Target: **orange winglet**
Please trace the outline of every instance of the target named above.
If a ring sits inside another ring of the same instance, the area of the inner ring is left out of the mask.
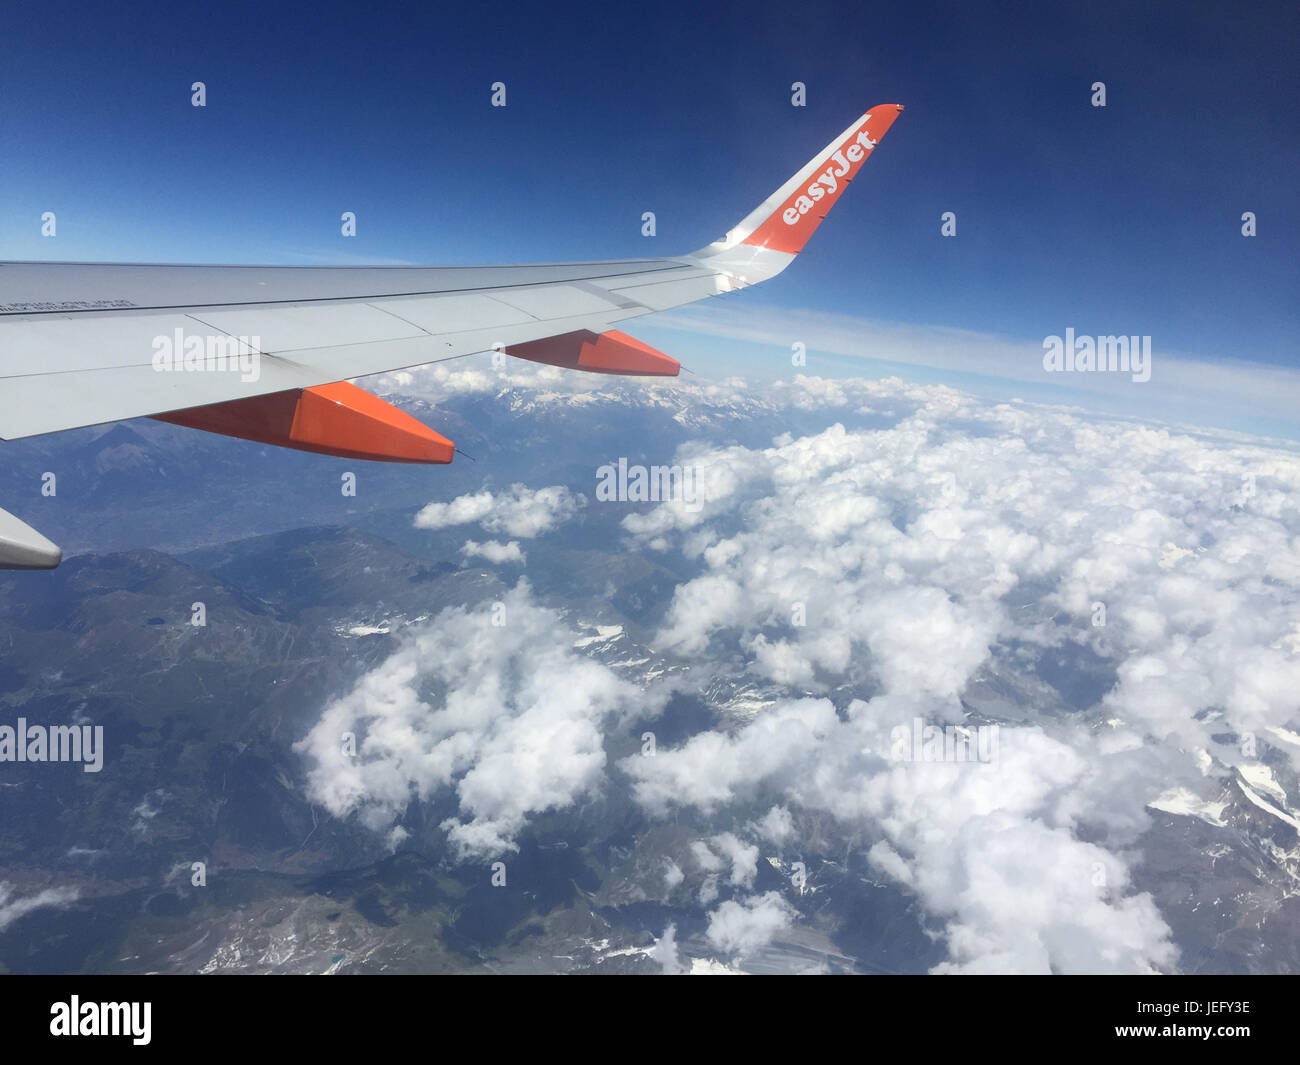
[[[285,391],[209,405],[154,416],[157,420],[277,446],[357,459],[407,463],[446,464],[452,462],[455,444],[385,401],[348,382]]]
[[[633,376],[678,376],[680,369],[679,361],[620,331],[614,330],[599,334],[584,330],[505,347],[506,353],[526,360],[559,367],[599,373]]]
[[[807,176],[743,243],[796,255],[803,247],[847,186],[858,174],[876,146],[904,108],[900,103],[874,106],[847,135],[827,149],[825,153],[800,175]]]

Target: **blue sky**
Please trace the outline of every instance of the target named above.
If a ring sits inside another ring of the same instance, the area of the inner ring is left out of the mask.
[[[542,261],[672,254],[693,250],[722,234],[869,105],[899,101],[908,109],[796,266],[772,283],[728,299],[743,308],[795,308],[1028,339],[1030,358],[1048,333],[1151,334],[1155,351],[1295,366],[1300,298],[1300,64],[1295,63],[1300,17],[1293,5],[1117,5],[907,4],[905,10],[818,3],[488,8],[454,14],[424,5],[132,5],[130,9],[41,3],[11,8],[0,45],[0,258],[309,263]],[[939,236],[940,213],[957,212],[958,237]],[[339,236],[341,211],[357,212],[358,236]],[[489,107],[489,85],[506,82],[508,107]],[[57,212],[58,237],[40,237],[40,214]],[[190,83],[207,83],[208,107],[190,107]],[[640,236],[642,211],[656,211],[658,236]],[[1259,236],[1241,237],[1241,213],[1256,212]],[[1109,106],[1092,108],[1090,85],[1105,81]],[[807,107],[790,106],[790,84],[807,83]],[[647,323],[651,342],[682,334]]]

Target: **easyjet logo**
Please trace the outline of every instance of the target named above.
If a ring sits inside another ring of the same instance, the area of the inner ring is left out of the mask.
[[[848,175],[867,155],[876,146],[877,140],[871,138],[866,130],[862,129],[848,146],[837,149],[830,159],[830,165],[795,200],[793,204],[784,210],[782,217],[786,225],[793,226],[819,201],[836,195],[849,179]]]

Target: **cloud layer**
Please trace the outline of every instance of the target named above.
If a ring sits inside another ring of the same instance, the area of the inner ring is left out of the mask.
[[[376,831],[398,830],[407,802],[450,793],[458,811],[443,824],[462,856],[503,853],[535,811],[562,808],[601,787],[626,786],[649,819],[689,814],[708,826],[691,849],[665,865],[664,884],[709,909],[705,944],[738,959],[763,949],[797,920],[793,897],[755,887],[765,855],[799,853],[811,831],[865,855],[872,869],[920,901],[947,953],[942,972],[1150,972],[1177,968],[1170,927],[1133,874],[1154,799],[1172,786],[1203,798],[1239,770],[1285,808],[1300,758],[1295,692],[1300,690],[1300,464],[1293,453],[1229,435],[1181,433],[1024,403],[988,404],[944,387],[800,377],[755,396],[734,381],[683,394],[718,412],[729,400],[824,419],[825,428],[751,447],[705,439],[681,447],[674,461],[699,467],[705,488],[702,507],[669,502],[624,518],[627,551],[678,555],[682,579],[649,642],[691,670],[651,684],[658,705],[676,684],[708,698],[708,677],[745,675],[778,695],[656,754],[607,765],[610,722],[646,696],[611,670],[576,653],[562,618],[519,586],[506,602],[511,624],[495,631],[489,610],[448,610],[327,712],[301,747],[312,762],[312,795],[339,817],[355,812]],[[471,523],[523,539],[580,516],[582,498],[559,485],[535,492],[519,485],[424,508],[425,527]],[[987,764],[899,760],[895,736],[917,723],[998,726],[997,760]],[[518,542],[471,545],[466,554],[512,556]],[[675,931],[661,941],[664,966],[681,967]],[[351,730],[361,739],[355,758],[340,751],[340,735]]]
[[[671,503],[624,520],[626,530],[648,550],[677,550],[700,563],[700,575],[678,586],[655,643],[703,664],[745,654],[751,671],[782,687],[827,692],[849,687],[870,694],[837,711],[831,699],[780,700],[737,731],[700,733],[675,750],[624,762],[640,802],[653,813],[689,806],[716,817],[775,791],[798,809],[824,811],[875,838],[872,864],[916,893],[945,924],[949,971],[1151,971],[1176,964],[1167,926],[1147,894],[1131,892],[1128,851],[1147,824],[1144,806],[1172,781],[1224,774],[1257,739],[1294,730],[1300,671],[1296,637],[1300,620],[1300,464],[1286,452],[1120,424],[1099,424],[1063,410],[985,404],[937,387],[890,429],[849,431],[841,426],[759,450],[692,444],[677,456],[710,472],[705,505],[696,513]],[[1003,726],[996,766],[898,764],[887,757],[892,730],[918,719],[942,725],[969,717],[962,697],[1006,667],[1025,671],[1045,693],[1048,728]],[[859,412],[896,406],[919,391],[893,382],[807,383],[809,392]],[[1094,695],[1042,684],[1049,664],[1062,658],[1101,677]],[[1300,748],[1273,752],[1300,766]],[[1085,726],[1065,715],[1085,709]]]

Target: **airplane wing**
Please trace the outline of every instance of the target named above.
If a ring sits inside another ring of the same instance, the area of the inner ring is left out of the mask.
[[[452,443],[347,380],[499,348],[517,357],[594,372],[667,376],[677,374],[678,362],[612,328],[631,319],[741,288],[773,277],[789,265],[903,108],[893,103],[871,108],[718,242],[681,257],[581,263],[459,267],[294,267],[0,262],[0,438],[7,440],[142,416],[306,450],[392,461],[450,462]],[[58,565],[52,553],[22,532],[40,535],[0,510],[0,567]]]

